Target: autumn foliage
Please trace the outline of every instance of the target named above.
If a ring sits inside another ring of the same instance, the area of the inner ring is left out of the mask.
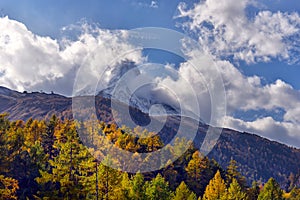
[[[118,127],[114,124],[108,124],[99,121],[95,125],[90,122],[80,123],[69,120],[62,121],[54,116],[48,121],[30,119],[26,122],[20,121],[9,121],[6,114],[0,114],[0,199],[115,199],[130,199],[134,200],[145,199],[157,200],[161,199],[188,200],[203,199],[207,200],[226,199],[243,199],[247,200],[258,199],[300,199],[300,193],[298,187],[291,187],[291,191],[283,191],[272,177],[265,185],[259,181],[252,186],[248,186],[244,177],[239,171],[237,162],[233,160],[228,163],[227,169],[222,169],[218,163],[201,154],[193,145],[191,141],[175,138],[176,147],[168,147],[168,154],[176,156],[182,147],[189,145],[189,149],[174,162],[168,162],[169,165],[165,166],[159,170],[142,174],[126,173],[103,164],[104,163],[120,162],[118,158],[113,156],[106,156],[102,153],[107,150],[109,143],[116,147],[132,152],[135,159],[141,161],[139,167],[143,167],[143,159],[158,159],[157,163],[162,161],[157,158],[149,157],[141,158],[138,153],[153,152],[161,149],[164,145],[159,136],[139,127],[132,130],[127,127]],[[84,138],[87,140],[83,142],[77,131],[78,127],[85,127]],[[138,166],[130,166],[131,163],[126,163],[129,168]],[[138,139],[137,135],[147,136]],[[89,143],[87,148],[85,143]]]

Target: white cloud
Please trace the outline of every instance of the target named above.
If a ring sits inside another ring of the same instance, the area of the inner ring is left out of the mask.
[[[151,1],[150,7],[153,8],[158,8],[158,2],[156,1]]]
[[[227,61],[217,61],[217,65],[222,73],[226,90],[227,100],[227,117],[225,117],[225,122],[224,126],[229,128],[256,133],[271,139],[283,142],[283,143],[300,147],[300,123],[299,119],[300,113],[300,91],[296,90],[290,85],[279,79],[273,83],[262,85],[261,78],[256,76],[248,77],[245,76],[230,63]],[[232,117],[233,113],[240,110],[245,111],[258,111],[263,110],[271,112],[279,108],[284,111],[283,117],[283,121],[277,121],[272,118],[271,115],[267,117],[255,119],[254,121],[245,121]]]
[[[137,48],[126,42],[126,31],[115,31],[103,30],[97,27],[91,28],[87,24],[83,24],[80,28],[83,33],[74,40],[65,39],[62,41],[58,41],[49,37],[43,37],[33,33],[23,24],[5,17],[0,19],[0,85],[21,91],[26,90],[32,91],[33,90],[55,91],[64,94],[70,95],[72,92],[73,83],[77,69],[83,64],[94,70],[95,74],[90,74],[91,77],[85,80],[88,80],[97,73],[109,65],[113,65],[122,60],[130,60],[136,62],[141,62],[142,58],[141,52],[138,48],[135,52],[128,53]]]
[[[256,76],[248,77],[245,76],[236,68],[228,61],[216,61],[216,64],[219,68],[223,76],[225,86],[227,94],[228,107],[228,111],[232,112],[237,109],[244,110],[244,111],[251,110],[257,110],[261,109],[272,110],[278,108],[283,108],[287,111],[295,109],[300,101],[300,91],[296,90],[290,85],[279,79],[276,82],[265,85],[262,85],[261,78]]]
[[[279,141],[279,142],[298,147],[300,147],[300,134],[299,136],[300,125],[298,124],[293,123],[284,121],[285,122],[280,122],[276,121],[271,117],[260,118],[253,121],[245,121],[228,116],[227,116],[225,120],[225,127],[235,128],[235,129],[244,132],[242,131],[247,131],[249,132],[258,134],[269,139]]]
[[[279,79],[273,83],[263,85],[261,77],[254,76],[250,77],[244,76],[231,62],[221,59],[233,58],[234,61],[244,61],[248,63],[263,62],[267,62],[273,59],[284,60],[290,62],[299,62],[300,22],[300,18],[298,13],[284,13],[280,11],[273,13],[265,9],[261,10],[258,6],[258,2],[254,0],[202,0],[189,9],[185,3],[181,3],[178,7],[180,13],[178,17],[185,20],[182,25],[188,32],[195,35],[203,49],[215,56],[215,63],[222,75],[226,91],[227,109],[227,116],[224,118],[225,122],[225,127],[233,128],[242,131],[257,133],[265,137],[295,146],[300,147],[300,108],[300,91],[296,90],[290,85]],[[259,111],[264,110],[270,113],[278,109],[283,110],[283,121],[276,121],[271,115],[263,118],[257,118],[252,121],[246,121],[233,117],[233,114],[238,111]],[[257,13],[249,17],[247,10],[250,5],[258,9]],[[194,74],[189,74],[187,79],[195,80]],[[206,76],[213,77],[214,73],[208,72]],[[191,47],[189,50],[194,51]]]
[[[189,19],[182,25],[189,30],[197,32],[198,37],[200,44],[204,46],[210,52],[220,57],[232,56],[237,60],[243,60],[249,63],[260,61],[268,61],[273,58],[285,59],[294,62],[299,61],[298,57],[292,56],[296,50],[299,54],[299,49],[295,43],[299,42],[300,22],[299,14],[295,13],[287,13],[279,12],[273,13],[266,10],[260,11],[250,19],[245,12],[249,5],[256,6],[256,1],[250,0],[205,0],[198,3],[191,9],[187,9],[185,4],[181,3],[178,7],[180,13],[179,17]]]
[[[217,73],[221,73],[226,94],[218,103],[225,101],[227,108],[227,116],[221,119],[215,119],[220,121],[225,120],[224,127],[245,131],[262,135],[262,136],[288,144],[300,147],[300,135],[298,130],[300,130],[300,120],[299,122],[300,111],[300,95],[300,91],[296,90],[290,85],[279,79],[273,83],[262,85],[262,77],[254,76],[248,77],[242,74],[233,64],[228,61],[223,61],[216,58],[214,60],[208,57],[201,57],[201,53],[192,49],[194,55],[186,62],[181,64],[178,71],[179,76],[176,80],[170,77],[157,78],[157,89],[168,88],[172,88],[176,93],[176,100],[180,102],[184,102],[183,106],[192,106],[183,108],[191,111],[196,108],[192,101],[195,94],[198,101],[200,109],[200,116],[205,122],[210,122],[213,106],[211,101],[213,88],[220,77],[216,76]],[[283,110],[283,121],[276,121],[270,116],[263,118],[259,118],[252,121],[244,121],[231,116],[238,111],[259,111],[264,110],[269,113],[280,108]],[[160,97],[162,102],[171,102],[163,94]],[[217,93],[222,92],[216,89]],[[191,65],[196,63],[196,66]]]

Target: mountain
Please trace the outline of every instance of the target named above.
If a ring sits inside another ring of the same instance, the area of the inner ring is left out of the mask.
[[[57,94],[49,94],[37,92],[29,93],[26,92],[22,93],[10,90],[4,87],[0,87],[0,112],[2,113],[6,112],[10,114],[8,119],[15,120],[21,119],[25,121],[31,118],[38,119],[42,119],[50,117],[54,114],[58,115],[56,116],[71,118],[71,99]]]
[[[154,98],[154,92],[149,85],[145,86],[134,91],[127,86],[131,84],[127,82],[132,81],[134,85],[141,85],[144,83],[138,82],[134,82],[135,78],[141,75],[140,69],[136,65],[134,62],[124,61],[118,65],[120,66],[115,67],[110,71],[111,77],[106,88],[101,89],[103,90],[98,91],[98,95],[111,99],[111,98],[139,109],[140,110],[145,113],[149,113],[152,105],[158,104],[163,105],[166,114],[179,114],[180,112],[178,106],[170,105],[163,102],[158,101],[157,98]],[[156,109],[157,110],[151,110],[151,115],[160,115],[160,110]],[[139,95],[137,91],[142,90],[145,91],[143,95]],[[78,93],[85,93],[82,91]],[[130,79],[128,78],[123,77],[130,77]]]
[[[214,159],[225,169],[231,158],[237,161],[243,175],[247,177],[249,183],[253,180],[260,180],[265,183],[269,177],[274,177],[280,183],[282,187],[286,186],[290,173],[298,174],[300,167],[300,150],[280,143],[263,138],[257,135],[228,129],[223,129],[220,137],[213,149],[207,156]],[[55,114],[63,119],[65,118],[72,119],[72,99],[56,94],[49,94],[37,92],[27,93],[20,93],[0,86],[0,113],[7,112],[10,120],[28,120],[29,118],[40,119],[48,118],[52,115]],[[199,147],[203,141],[207,131],[210,126],[200,122],[196,122],[192,119],[187,118],[183,120],[180,116],[172,115],[167,118],[165,125],[159,133],[165,143],[170,141],[177,132],[181,122],[184,121],[185,130],[197,130],[197,134],[194,141],[195,145]],[[114,121],[111,109],[111,99],[100,95],[95,96],[95,103],[97,110],[97,115],[100,120],[110,123]],[[143,112],[139,109],[133,106],[129,106],[129,112],[135,123],[143,126],[151,122],[149,114]],[[119,101],[117,104],[122,109],[128,109],[127,105]],[[155,120],[159,121],[161,116],[156,116]]]

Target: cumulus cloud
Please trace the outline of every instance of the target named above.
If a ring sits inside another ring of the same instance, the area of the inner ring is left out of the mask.
[[[246,77],[231,64],[227,61],[218,61],[218,65],[222,71],[227,95],[227,115],[224,119],[224,127],[233,128],[242,131],[246,131],[259,134],[270,139],[279,141],[283,143],[300,147],[300,136],[299,132],[300,128],[299,118],[300,114],[300,91],[296,90],[290,85],[279,79],[273,83],[262,85],[261,78],[256,76]],[[248,111],[257,110],[273,111],[277,109],[282,109],[284,112],[282,121],[276,121],[271,115],[266,117],[256,119],[252,121],[244,121],[240,119],[232,117],[233,113],[239,110]]]
[[[300,136],[299,131],[300,125],[299,121],[300,111],[300,91],[296,90],[290,85],[279,79],[275,82],[264,85],[262,83],[262,78],[257,76],[252,76],[248,77],[242,74],[233,64],[228,61],[224,61],[217,59],[212,60],[206,57],[201,58],[195,55],[188,62],[180,64],[179,73],[180,75],[178,79],[164,78],[160,78],[158,82],[158,86],[172,88],[176,88],[178,96],[179,102],[184,102],[186,107],[194,104],[189,101],[196,96],[200,109],[200,117],[205,121],[211,124],[212,110],[216,103],[220,104],[223,100],[226,105],[226,116],[213,116],[216,117],[224,117],[221,119],[214,119],[222,122],[222,126],[248,132],[259,134],[270,139],[279,141],[289,145],[293,145],[299,147]],[[252,121],[245,121],[233,117],[234,113],[238,111],[258,111],[263,110],[267,113],[279,109],[283,109],[283,121],[277,121],[270,115],[263,118],[258,118]],[[216,76],[217,72],[221,74],[226,96],[216,96],[220,98],[218,102],[212,102],[213,92],[222,94],[221,88],[213,89],[220,77]],[[188,110],[192,110],[196,108],[192,106],[184,109]],[[191,65],[191,63],[197,63],[196,67]]]
[[[193,8],[187,9],[186,4],[182,3],[178,6],[179,13],[179,17],[189,19],[181,25],[188,30],[195,31],[199,41],[208,51],[220,57],[227,57],[232,56],[237,60],[242,60],[251,63],[263,61],[264,62],[269,61],[273,58],[278,58],[287,60],[291,62],[296,62],[300,59],[295,56],[295,52],[299,52],[299,48],[295,43],[299,41],[300,23],[300,18],[298,13],[284,13],[279,11],[275,13],[265,10],[260,10],[253,16],[247,16],[247,7],[257,5],[256,1],[250,0],[205,0],[195,4]]]
[[[121,30],[115,31],[104,30],[97,27],[91,28],[86,24],[80,25],[81,34],[73,40],[64,38],[60,41],[47,37],[40,36],[33,33],[23,24],[17,21],[5,17],[0,19],[0,85],[21,91],[26,90],[35,90],[54,91],[71,96],[73,83],[77,69],[85,65],[95,73],[86,74],[86,80],[93,78],[97,78],[96,74],[101,72],[106,66],[113,65],[124,60],[129,60],[139,63],[143,59],[140,50],[126,42],[127,35],[125,31]]]
[[[297,147],[299,147],[300,141],[299,131],[300,129],[300,125],[290,122],[285,121],[281,122],[274,120],[271,116],[262,118],[259,118],[253,121],[245,121],[229,116],[227,116],[225,120],[225,126],[228,127],[233,127],[237,130],[242,131],[247,131],[249,132],[258,134],[269,139],[278,141],[282,143]]]
[[[276,12],[269,11],[264,7],[259,7],[258,1],[248,0],[202,0],[190,7],[186,4],[182,3],[178,6],[179,14],[177,18],[183,19],[182,26],[188,33],[193,34],[205,51],[214,56],[214,62],[222,76],[226,92],[227,108],[227,116],[223,118],[225,127],[233,128],[242,131],[246,131],[256,133],[273,140],[300,147],[300,122],[299,118],[300,114],[300,91],[295,89],[290,85],[279,79],[273,83],[263,84],[262,78],[257,76],[248,77],[242,74],[234,65],[232,61],[237,65],[241,60],[247,63],[268,62],[273,59],[294,63],[299,62],[300,22],[300,17],[298,13]],[[283,110],[282,120],[275,120],[271,115],[255,119],[251,121],[247,121],[233,117],[236,111],[262,111],[271,112],[278,109]],[[251,15],[249,11],[250,7],[254,8],[258,11]],[[205,75],[214,77],[214,74],[209,72]],[[193,75],[189,75],[189,78],[194,79]],[[189,51],[194,51],[191,47]]]

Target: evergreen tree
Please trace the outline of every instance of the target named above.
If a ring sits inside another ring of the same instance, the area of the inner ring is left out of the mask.
[[[283,193],[279,185],[275,180],[274,178],[270,178],[266,184],[264,185],[263,189],[260,193],[258,197],[258,200],[283,200]]]
[[[217,200],[222,198],[226,191],[226,187],[225,182],[222,178],[219,169],[212,180],[211,179],[205,190],[205,192],[203,196],[203,200]]]
[[[122,175],[122,179],[120,183],[120,185],[121,186],[117,187],[115,194],[116,199],[129,200],[133,199],[130,197],[131,193],[131,191],[130,191],[132,187],[132,185],[127,173],[125,171]]]
[[[130,195],[133,200],[144,200],[145,198],[145,189],[144,191],[145,185],[144,178],[142,174],[141,173],[137,173],[132,179],[131,195]]]
[[[235,178],[233,178],[233,179],[228,189],[228,190],[222,198],[222,200],[244,200],[248,199],[246,197],[246,193],[243,192],[242,189],[239,184]]]
[[[197,198],[196,194],[193,192],[192,192],[187,199],[188,200],[196,200]]]
[[[168,184],[160,174],[159,173],[156,177],[146,184],[146,192],[145,190],[146,195],[146,199],[153,200],[167,200],[171,199],[172,192],[171,191]]]
[[[74,123],[70,122],[66,122],[65,124],[61,124],[59,131],[55,133],[56,135],[56,139],[54,143],[54,147],[58,150],[59,154],[53,160],[49,160],[51,167],[51,171],[40,171],[41,177],[36,179],[39,183],[46,184],[52,183],[52,188],[53,192],[57,194],[57,197],[52,194],[46,193],[41,192],[40,196],[44,196],[51,195],[50,198],[56,198],[62,197],[64,199],[74,199],[85,198],[91,193],[95,193],[94,182],[95,162],[94,164],[93,159],[86,148],[81,144],[80,144],[79,140]]]
[[[7,133],[10,127],[10,123],[8,119],[7,120],[8,114],[6,113],[2,114],[0,114],[0,155],[0,172],[1,174],[6,173],[8,172],[10,167],[10,163],[14,156],[13,152],[9,152],[9,148],[11,148],[8,143],[8,135]]]
[[[173,198],[173,200],[196,200],[196,194],[189,190],[189,189],[186,184],[182,181],[180,185],[176,188],[175,195]]]
[[[243,176],[241,174],[238,170],[237,162],[235,160],[231,159],[228,166],[226,170],[226,181],[228,186],[230,185],[234,178],[235,179],[237,180],[239,184],[242,188],[243,190],[246,186],[246,178]]]
[[[122,182],[121,172],[114,169],[105,165],[101,164],[100,164],[98,172],[100,178],[99,179],[99,188],[100,194],[98,195],[102,198],[101,199],[109,200],[107,199],[118,199],[115,194],[120,186],[121,180]],[[110,161],[106,161],[108,165],[108,163]],[[126,190],[126,189],[127,188],[123,189]]]
[[[48,154],[50,159],[51,159],[55,156],[57,152],[54,148],[53,146],[54,144],[55,138],[54,134],[56,126],[59,124],[59,120],[57,119],[56,115],[52,115],[52,116],[47,124],[46,129],[46,130],[42,135],[42,147],[43,147],[46,154]]]

